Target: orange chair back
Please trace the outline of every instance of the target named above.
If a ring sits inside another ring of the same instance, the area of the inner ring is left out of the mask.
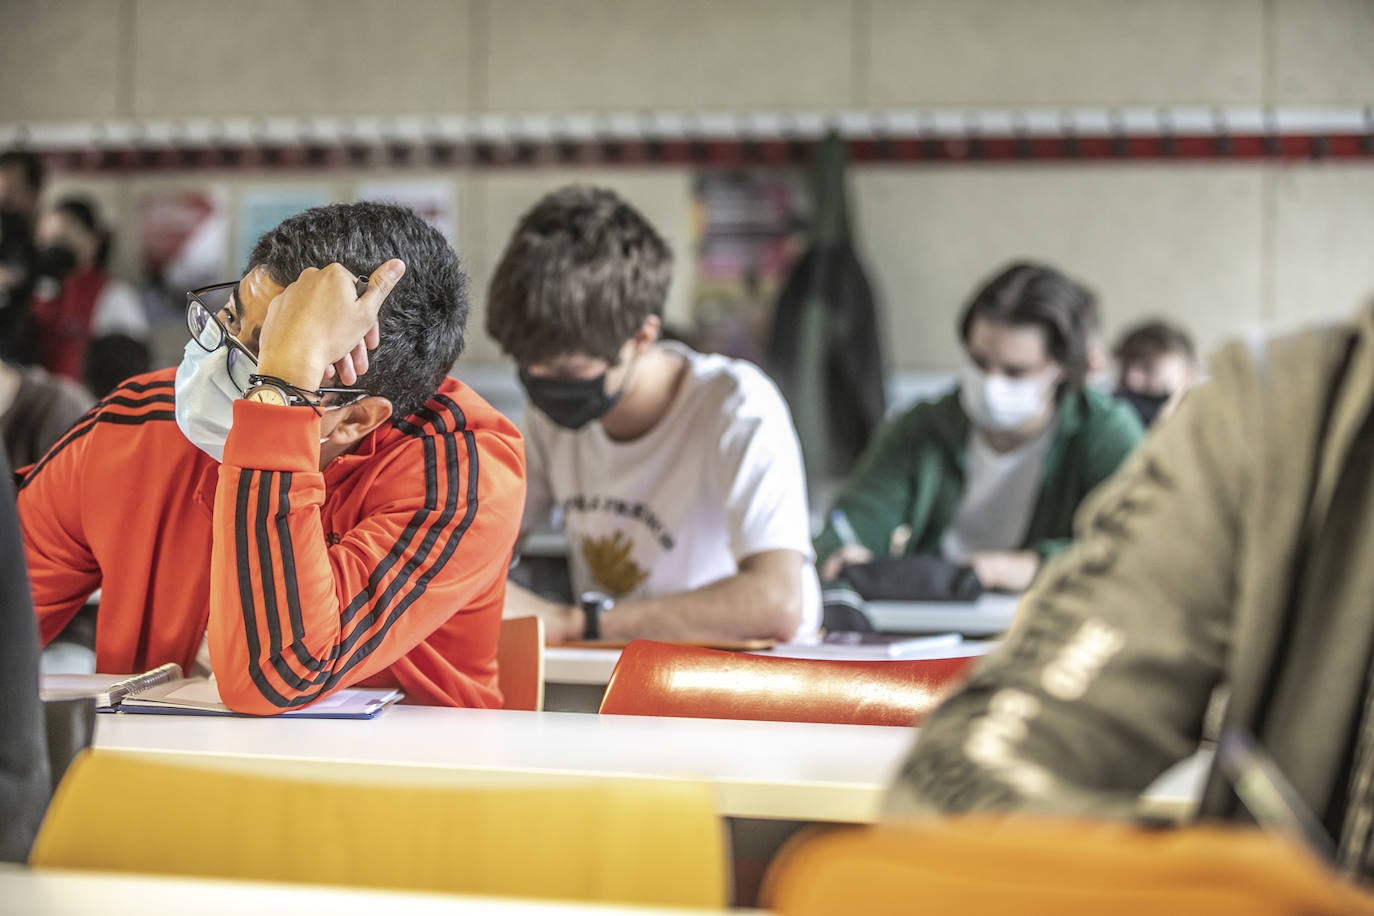
[[[811,832],[794,838],[770,867],[760,905],[782,916],[828,916],[839,912],[868,916],[973,916],[1014,913],[1020,916],[1154,916],[1374,916],[1374,895],[1337,877],[1291,842],[1253,828],[1204,824],[1169,831],[1127,823],[980,814]]]
[[[786,658],[716,650],[640,640],[630,643],[623,651],[605,691],[599,712],[607,714],[904,726],[920,724],[931,710],[966,677],[975,658],[864,661]]]
[[[544,631],[542,618],[534,616],[505,619],[502,621],[497,651],[498,685],[504,699],[503,709],[539,711],[544,708]]]

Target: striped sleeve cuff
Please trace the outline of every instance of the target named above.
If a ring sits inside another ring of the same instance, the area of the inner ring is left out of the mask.
[[[223,464],[260,470],[299,472],[319,471],[321,418],[308,407],[262,404],[241,399],[234,402],[232,426],[226,442]]]

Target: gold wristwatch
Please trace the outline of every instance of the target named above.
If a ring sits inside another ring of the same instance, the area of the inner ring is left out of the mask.
[[[244,398],[252,402],[268,404],[279,406],[287,406],[291,403],[286,393],[279,388],[266,384],[262,384],[249,391]]]
[[[278,406],[316,406],[300,390],[275,377],[256,375],[250,377],[249,382],[251,386],[245,395],[245,400]]]

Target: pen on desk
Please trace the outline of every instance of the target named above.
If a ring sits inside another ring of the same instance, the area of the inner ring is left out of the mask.
[[[861,542],[851,525],[845,512],[841,509],[836,508],[831,511],[829,517],[830,525],[840,539],[843,546],[861,546]]]

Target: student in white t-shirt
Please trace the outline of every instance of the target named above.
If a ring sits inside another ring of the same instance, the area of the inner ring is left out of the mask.
[[[531,404],[524,424],[527,458],[526,530],[544,524],[557,511],[569,540],[572,581],[582,600],[569,607],[548,602],[511,582],[505,616],[541,615],[551,642],[588,637],[729,640],[762,637],[785,639],[816,630],[820,617],[820,593],[809,536],[806,492],[798,442],[785,404],[773,383],[751,364],[658,341],[673,257],[667,245],[643,216],[609,190],[574,186],[549,194],[523,216],[494,274],[488,302],[487,331],[516,362]]]

